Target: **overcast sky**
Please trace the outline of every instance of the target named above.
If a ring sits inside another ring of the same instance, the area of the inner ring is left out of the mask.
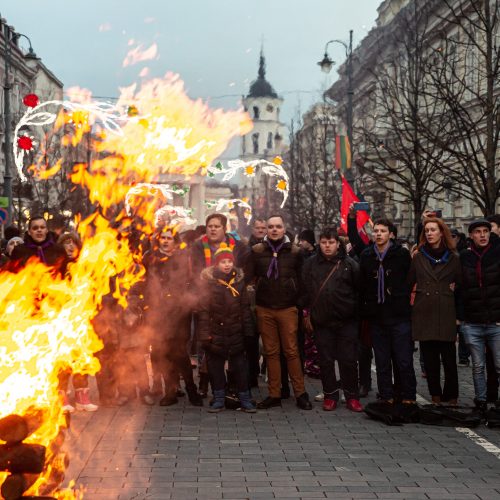
[[[213,107],[236,108],[241,95],[247,93],[249,85],[257,76],[259,50],[263,39],[267,68],[267,78],[285,100],[281,119],[288,124],[298,111],[304,112],[337,77],[336,72],[326,77],[316,64],[322,57],[325,43],[334,37],[347,41],[349,29],[353,29],[356,45],[374,24],[379,0],[94,0],[1,0],[0,13],[18,31],[30,37],[36,53],[64,84],[66,88],[76,85],[89,88],[97,96],[118,96],[118,88],[140,80],[139,73],[147,67],[151,76],[160,76],[170,70],[181,75],[190,96],[208,99]],[[138,47],[142,50],[150,48],[156,42],[158,49],[156,59],[125,67],[121,67],[128,51]],[[346,57],[341,45],[331,45],[331,56],[340,63]]]

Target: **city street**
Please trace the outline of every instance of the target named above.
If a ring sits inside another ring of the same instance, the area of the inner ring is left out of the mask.
[[[68,442],[72,457],[67,479],[73,478],[86,488],[85,499],[193,499],[216,498],[230,499],[311,498],[489,499],[500,498],[500,431],[481,426],[473,430],[472,438],[455,429],[412,424],[399,427],[390,427],[370,419],[363,414],[354,414],[342,408],[330,413],[322,411],[320,403],[314,403],[314,411],[299,411],[291,398],[281,408],[249,415],[236,411],[226,411],[215,415],[184,402],[168,408],[142,406],[134,404],[117,409],[102,408],[94,414],[74,414],[72,421],[72,432]],[[460,368],[461,401],[465,404],[471,403],[472,391],[470,368]],[[308,390],[312,397],[319,391],[320,382],[309,379]],[[425,381],[418,374],[419,394],[425,396],[427,392]],[[476,444],[474,434],[490,443]]]

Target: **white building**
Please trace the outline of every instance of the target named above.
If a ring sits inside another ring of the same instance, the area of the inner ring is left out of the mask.
[[[266,78],[266,70],[264,53],[261,51],[259,63],[258,78],[251,84],[248,95],[243,98],[244,109],[251,115],[253,123],[253,129],[241,138],[240,158],[245,161],[256,159],[263,159],[272,160],[275,156],[283,154],[286,127],[280,120],[280,109],[284,101],[278,95]],[[242,188],[243,195],[249,199],[256,216],[261,216],[272,210],[276,210],[277,206],[273,201],[274,188],[271,184],[269,178],[258,174],[253,178],[249,179],[245,178],[245,184]]]

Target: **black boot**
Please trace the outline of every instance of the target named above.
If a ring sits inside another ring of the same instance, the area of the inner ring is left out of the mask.
[[[203,399],[202,395],[198,393],[196,386],[197,385],[193,385],[193,387],[186,387],[186,391],[188,395],[189,403],[190,401],[191,405],[200,407],[203,406]]]
[[[203,398],[206,398],[208,393],[208,389],[209,379],[208,374],[204,373],[200,373],[200,378],[198,391],[199,395]]]

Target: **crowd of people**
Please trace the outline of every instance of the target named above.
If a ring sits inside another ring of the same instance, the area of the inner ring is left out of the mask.
[[[136,244],[131,236],[129,243],[140,256],[146,275],[129,290],[126,309],[109,293],[94,320],[94,329],[103,341],[103,349],[97,354],[102,366],[96,377],[100,405],[123,405],[136,397],[145,405],[173,406],[185,393],[193,406],[202,406],[211,389],[208,412],[218,412],[229,406],[248,413],[280,406],[292,391],[299,409],[310,410],[312,405],[304,383],[305,375],[320,377],[323,391],[315,397],[326,411],[336,410],[343,395],[347,409],[357,413],[364,410],[360,400],[372,390],[371,363],[374,355],[378,398],[388,404],[416,405],[415,349],[420,350],[420,367],[433,403],[457,406],[460,392],[457,366],[468,366],[471,358],[476,407],[486,409],[487,401],[497,401],[500,370],[500,215],[476,220],[469,224],[467,237],[430,212],[424,213],[416,244],[399,240],[394,223],[384,218],[373,220],[371,241],[365,241],[357,231],[355,211],[350,210],[347,235],[335,227],[323,229],[317,237],[312,230],[304,230],[294,239],[281,215],[252,220],[252,234],[248,240],[227,229],[227,217],[218,213],[207,216],[206,225],[183,233],[166,224]],[[50,269],[71,280],[71,267],[78,259],[82,244],[77,232],[67,231],[62,223],[50,229],[42,216],[31,217],[24,238],[15,227],[6,228],[1,263],[3,272],[18,272],[32,260],[43,262]],[[59,374],[61,395],[66,410],[96,411],[99,406],[91,402],[88,377],[64,371]],[[251,393],[264,372],[267,378],[267,397],[256,403]],[[67,397],[71,377],[74,390],[74,404]]]

